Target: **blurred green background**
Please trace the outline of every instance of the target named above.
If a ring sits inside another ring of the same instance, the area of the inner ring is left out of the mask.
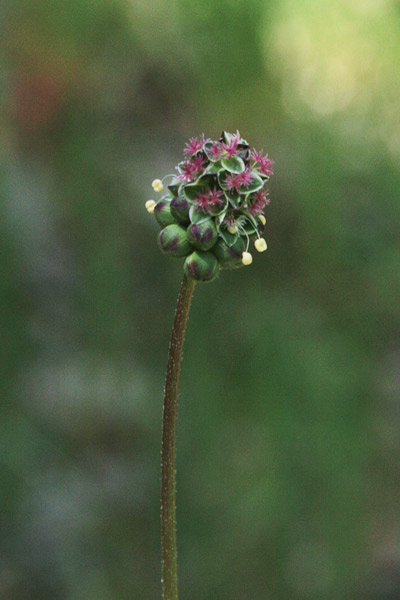
[[[392,600],[400,598],[400,312],[399,308],[400,68],[400,2],[393,0],[201,0],[96,0],[3,0],[0,4],[0,162],[1,360],[0,481],[0,599],[10,600],[157,600],[161,596],[158,504],[162,394],[167,350],[183,261],[162,257],[156,243],[158,228],[143,206],[154,195],[150,181],[173,171],[188,138],[202,133],[216,139],[222,130],[239,131],[255,147],[269,153],[277,165],[270,183],[271,205],[267,210],[267,254],[256,256],[252,267],[222,274],[215,283],[196,286],[182,372],[178,437],[178,531],[181,598],[193,600]]]

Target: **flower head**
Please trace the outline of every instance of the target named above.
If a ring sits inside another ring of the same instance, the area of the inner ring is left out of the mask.
[[[253,262],[252,254],[248,251],[250,242],[254,242],[255,251],[264,252],[268,246],[265,239],[260,236],[265,224],[264,209],[269,203],[268,191],[264,188],[272,172],[273,161],[266,155],[255,150],[250,151],[249,146],[239,133],[233,134],[224,132],[219,140],[213,141],[202,134],[189,140],[185,145],[183,161],[176,167],[178,172],[168,187],[168,193],[156,203],[152,200],[146,203],[147,210],[153,214],[162,228],[159,238],[159,244],[162,251],[170,256],[185,257],[184,271],[187,277],[200,281],[210,281],[216,277],[220,268],[235,269]],[[162,180],[153,180],[153,189],[160,192],[163,188]]]

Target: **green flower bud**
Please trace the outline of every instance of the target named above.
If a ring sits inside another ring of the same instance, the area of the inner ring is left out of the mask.
[[[245,249],[246,244],[243,238],[239,236],[232,246],[229,246],[222,238],[218,238],[217,242],[212,250],[221,266],[221,267],[230,269],[242,267],[243,266],[242,259],[242,254]]]
[[[177,196],[179,197],[174,197],[171,201],[171,213],[177,222],[188,224],[190,220],[189,217],[189,205],[186,199],[182,196]]]
[[[154,207],[154,214],[158,223],[163,227],[171,224],[176,223],[176,219],[174,217],[171,213],[171,200],[170,196],[165,196],[159,200]]]
[[[219,265],[215,256],[211,252],[195,251],[186,258],[184,265],[184,271],[187,276],[197,281],[206,282],[212,281],[217,277],[219,270]]]
[[[204,222],[190,225],[187,231],[187,237],[190,243],[197,248],[201,250],[206,251],[213,247],[217,240],[218,236],[217,230],[213,219],[210,219]]]
[[[173,257],[182,257],[188,255],[192,248],[186,236],[186,230],[178,224],[170,224],[161,231],[158,238],[158,244],[163,252]]]

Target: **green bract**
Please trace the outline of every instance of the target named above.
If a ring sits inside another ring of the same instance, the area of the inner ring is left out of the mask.
[[[250,149],[248,142],[237,133],[223,132],[219,140],[206,139],[204,135],[189,140],[184,150],[185,157],[176,168],[178,173],[172,176],[168,189],[169,193],[156,203],[150,201],[145,205],[155,216],[162,229],[159,235],[159,245],[163,252],[175,257],[186,257],[184,268],[186,275],[198,281],[210,281],[216,277],[220,268],[236,268],[242,266],[242,254],[248,253],[250,240],[256,240],[263,231],[265,222],[263,211],[269,200],[265,187],[271,175],[273,162],[267,155]],[[260,251],[261,243],[255,246]]]

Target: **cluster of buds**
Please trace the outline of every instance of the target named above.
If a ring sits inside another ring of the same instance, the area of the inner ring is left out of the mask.
[[[261,236],[266,222],[263,211],[270,201],[265,186],[271,175],[273,162],[268,156],[250,149],[249,144],[240,135],[223,132],[218,142],[207,139],[202,135],[198,138],[191,138],[184,150],[185,158],[176,168],[179,174],[165,176],[172,178],[168,187],[168,193],[158,201],[148,200],[145,205],[148,212],[154,215],[162,229],[158,238],[159,247],[164,253],[174,257],[185,257],[184,271],[188,277],[202,282],[211,281],[217,277],[220,268],[232,269],[251,264],[253,259],[249,249],[251,241],[258,252],[267,250],[266,240]],[[163,180],[157,179],[151,184],[155,192],[162,192],[164,188]]]

